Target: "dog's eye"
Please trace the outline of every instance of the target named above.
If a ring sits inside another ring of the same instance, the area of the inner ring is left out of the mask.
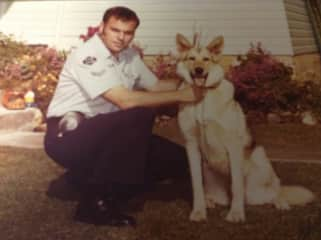
[[[195,59],[195,57],[189,57],[188,60],[194,61]]]
[[[202,59],[204,60],[202,61],[206,61],[204,62],[211,60],[207,57],[206,57]]]

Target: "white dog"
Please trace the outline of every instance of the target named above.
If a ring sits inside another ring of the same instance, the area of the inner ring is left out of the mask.
[[[193,209],[190,215],[190,220],[199,221],[206,219],[206,208],[213,208],[216,203],[226,205],[230,204],[230,209],[225,220],[232,222],[239,222],[245,220],[244,204],[274,204],[277,209],[289,209],[291,204],[306,204],[314,199],[313,193],[305,188],[297,186],[281,186],[280,181],[273,168],[262,146],[254,146],[246,124],[245,116],[238,102],[234,101],[234,86],[224,78],[224,70],[218,63],[225,39],[221,36],[214,39],[205,47],[200,47],[190,43],[184,36],[178,34],[176,38],[177,48],[180,54],[179,61],[177,67],[177,73],[184,79],[182,87],[186,84],[207,88],[205,96],[201,102],[194,104],[181,104],[178,116],[179,125],[184,137],[190,166],[193,192]]]

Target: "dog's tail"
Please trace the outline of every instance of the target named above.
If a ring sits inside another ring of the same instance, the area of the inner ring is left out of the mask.
[[[291,205],[303,205],[307,204],[311,202],[316,198],[312,191],[304,187],[300,186],[281,186],[281,191],[280,193],[282,198],[283,198]]]
[[[316,197],[313,193],[313,192],[306,188],[301,186],[282,186],[281,184],[280,189],[280,195],[281,199],[284,199],[290,205],[304,205],[309,203],[316,199]],[[263,147],[259,146],[253,149],[255,150],[252,153],[251,158],[255,163],[255,164],[260,166],[260,168],[269,169],[269,167],[274,174],[274,172],[272,168],[272,166],[267,156]],[[276,174],[274,178],[277,178]]]

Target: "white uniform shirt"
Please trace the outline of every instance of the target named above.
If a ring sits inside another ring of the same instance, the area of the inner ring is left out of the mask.
[[[106,113],[120,110],[117,106],[102,97],[101,94],[114,87],[121,85],[131,90],[137,87],[142,88],[153,86],[158,80],[156,76],[152,73],[144,63],[137,52],[133,49],[129,48],[122,51],[119,55],[118,61],[106,47],[97,34],[80,47],[72,52],[68,57],[62,70],[55,92],[48,109],[47,117],[59,117],[70,111],[78,111],[84,113],[86,117],[91,117],[101,113]]]

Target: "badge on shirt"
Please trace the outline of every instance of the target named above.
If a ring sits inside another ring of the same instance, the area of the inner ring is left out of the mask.
[[[96,57],[89,56],[87,57],[82,61],[83,63],[83,64],[87,65],[91,65],[95,63],[97,61]]]

